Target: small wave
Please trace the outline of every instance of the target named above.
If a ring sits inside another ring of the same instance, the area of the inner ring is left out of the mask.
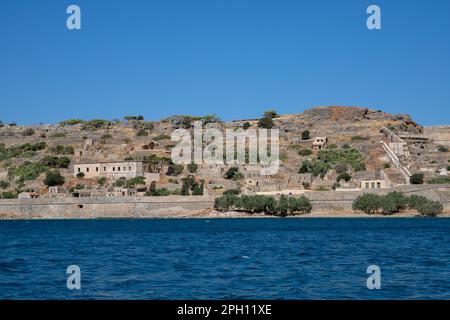
[[[231,260],[238,260],[245,259],[249,259],[249,256],[245,255],[235,255],[237,256],[233,256],[228,259]]]

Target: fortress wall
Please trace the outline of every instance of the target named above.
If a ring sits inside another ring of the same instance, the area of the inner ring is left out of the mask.
[[[0,200],[0,218],[5,217],[24,219],[43,218],[55,219],[64,218],[113,218],[126,217],[130,218],[147,217],[174,217],[199,211],[213,207],[214,201],[213,197],[190,196],[192,197],[171,196],[171,197],[152,198],[148,197],[118,197],[74,198],[50,199],[20,199]]]
[[[214,196],[192,196],[188,197],[178,196],[170,196],[168,197],[107,197],[85,198],[72,198],[50,199],[46,198],[34,199],[8,199],[0,200],[0,218],[33,219],[51,219],[82,218],[86,219],[95,218],[125,218],[178,217],[196,213],[203,210],[213,208]],[[392,189],[340,192],[330,191],[312,191],[304,194],[312,201],[313,211],[352,211],[352,204],[356,197],[365,192],[370,192],[380,194],[385,194],[390,191],[399,191],[409,195],[414,194],[421,195],[434,200],[440,201],[446,209],[450,209],[450,185],[411,185]]]
[[[406,186],[401,186],[391,189],[373,189],[361,191],[337,191],[339,192],[331,191],[314,191],[304,194],[312,201],[313,210],[323,211],[332,210],[342,211],[345,210],[352,210],[353,201],[360,195],[364,193],[373,193],[383,195],[389,192],[394,191],[402,192],[407,196],[414,194],[424,196],[432,200],[438,201],[442,203],[446,209],[450,209],[450,185],[404,185]]]
[[[423,133],[427,136],[432,139],[434,143],[439,144],[450,146],[450,126],[425,126],[423,129]]]

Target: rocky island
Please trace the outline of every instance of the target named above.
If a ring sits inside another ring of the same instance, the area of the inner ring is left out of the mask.
[[[273,110],[266,111],[259,119],[244,119],[226,122],[214,115],[200,116],[177,115],[158,121],[146,121],[143,116],[127,116],[120,120],[89,120],[73,119],[50,125],[18,126],[13,123],[0,125],[0,219],[115,218],[173,217],[288,216],[314,217],[327,216],[375,216],[448,215],[450,208],[450,126],[422,126],[404,114],[392,115],[382,111],[359,107],[328,106],[311,108],[299,114],[279,115]],[[195,121],[202,121],[205,128],[250,130],[258,128],[279,129],[279,169],[276,174],[262,175],[258,166],[245,164],[175,164],[170,157],[175,144],[171,136],[175,129],[193,130]]]

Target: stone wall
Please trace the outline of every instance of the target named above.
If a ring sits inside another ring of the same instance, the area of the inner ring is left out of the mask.
[[[47,219],[82,218],[117,218],[121,217],[128,218],[161,217],[174,217],[199,211],[213,207],[214,201],[214,197],[193,196],[189,197],[175,196],[167,197],[122,197],[68,198],[46,199],[42,198],[36,199],[20,199],[0,200],[0,218],[36,219],[39,218]]]
[[[75,198],[47,199],[43,198],[35,199],[8,199],[0,200],[0,218],[35,219],[96,218],[133,218],[178,217],[213,208],[214,197],[210,196],[171,196],[167,197],[119,197]],[[351,212],[352,203],[363,191],[311,191],[304,194],[312,201],[313,211],[346,211]],[[399,187],[394,189],[368,190],[366,192],[385,194],[390,191],[399,191],[408,195],[413,194],[422,195],[430,199],[440,201],[446,209],[450,209],[450,185],[410,185]]]
[[[364,193],[373,193],[382,195],[392,191],[402,192],[407,196],[412,194],[421,195],[433,200],[439,201],[443,204],[445,209],[450,209],[450,185],[405,185],[389,189],[373,189],[361,191],[314,191],[305,193],[305,196],[309,198],[312,202],[313,210],[318,211],[329,211],[327,210],[337,211],[352,210],[352,203],[358,196]]]
[[[423,131],[425,135],[431,139],[432,139],[435,144],[440,144],[450,146],[450,126],[446,125],[448,126],[425,126]]]

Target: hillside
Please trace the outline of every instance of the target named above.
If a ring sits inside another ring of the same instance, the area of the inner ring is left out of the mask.
[[[140,186],[142,191],[148,191],[151,184],[150,179],[127,184],[110,178],[103,179],[75,176],[73,164],[128,160],[138,160],[149,166],[148,173],[159,173],[156,184],[158,190],[164,188],[163,193],[179,194],[183,186],[183,178],[190,176],[210,194],[220,194],[225,190],[238,188],[242,192],[262,192],[266,191],[345,188],[350,189],[359,188],[364,180],[384,180],[391,186],[406,183],[405,178],[380,145],[381,140],[391,143],[380,130],[384,126],[405,141],[405,147],[398,156],[402,166],[413,172],[423,172],[427,180],[446,175],[450,157],[442,141],[434,143],[436,137],[448,135],[449,128],[432,129],[433,137],[427,136],[423,128],[407,115],[394,115],[366,108],[329,106],[311,108],[299,114],[273,116],[273,127],[280,130],[280,152],[281,168],[276,175],[269,177],[258,176],[251,168],[243,167],[239,169],[242,173],[240,179],[225,179],[224,175],[230,166],[214,167],[200,164],[197,169],[175,166],[170,161],[171,148],[175,145],[170,139],[172,131],[178,128],[192,129],[193,120],[203,120],[206,127],[216,127],[222,130],[229,128],[257,128],[258,120],[237,120],[230,122],[222,122],[214,116],[199,117],[185,116],[175,116],[157,121],[146,121],[137,117],[130,117],[122,121],[96,120],[85,121],[77,120],[66,120],[58,124],[31,126],[19,126],[1,125],[0,130],[0,193],[10,196],[25,191],[34,191],[45,195],[48,190],[44,180],[48,171],[57,170],[64,176],[64,187],[68,190],[101,190],[121,186]],[[327,141],[321,150],[313,146],[314,137],[326,137]],[[347,173],[351,179],[338,181],[339,175]],[[309,137],[302,136],[309,130]]]

